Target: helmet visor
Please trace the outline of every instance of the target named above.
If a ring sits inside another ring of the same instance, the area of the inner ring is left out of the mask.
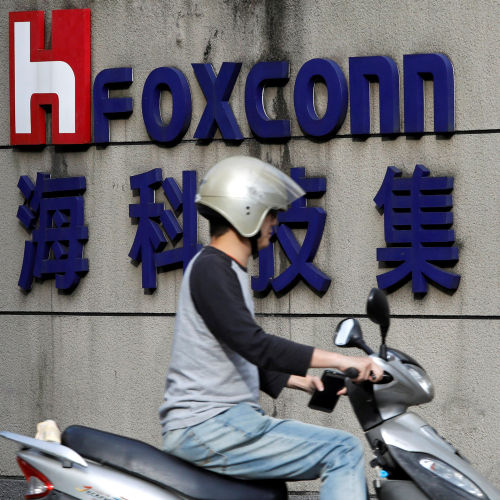
[[[254,174],[259,177],[257,186],[255,186],[255,193],[251,193],[255,196],[255,201],[266,205],[271,208],[286,209],[292,202],[305,195],[305,191],[289,176],[272,166],[262,162],[260,166],[259,171]]]

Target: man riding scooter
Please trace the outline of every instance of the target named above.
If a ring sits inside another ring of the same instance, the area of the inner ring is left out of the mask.
[[[306,480],[322,477],[321,499],[367,499],[362,446],[356,438],[342,431],[324,428],[291,420],[282,420],[266,416],[258,404],[259,389],[276,398],[285,386],[310,392],[323,387],[319,378],[307,375],[308,368],[333,368],[344,371],[352,367],[360,372],[355,382],[382,380],[382,370],[370,357],[350,357],[308,346],[268,334],[255,322],[253,304],[248,281],[247,266],[250,256],[269,245],[278,212],[306,193],[292,179],[274,167],[256,158],[236,156],[221,161],[210,169],[202,181],[196,197],[198,211],[209,221],[211,241],[192,260],[185,271],[180,292],[170,364],[167,376],[165,400],[160,409],[165,451],[197,465],[219,473],[246,479],[267,479]]]

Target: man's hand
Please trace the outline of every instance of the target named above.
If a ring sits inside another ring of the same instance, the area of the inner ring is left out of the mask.
[[[375,362],[372,357],[352,357],[333,352],[316,349],[314,349],[310,367],[313,368],[332,368],[344,371],[351,367],[356,368],[359,372],[359,376],[353,381],[358,383],[367,380],[373,382],[377,382],[381,380],[383,375],[383,370]]]
[[[372,357],[357,357],[347,356],[331,352],[314,349],[311,365],[312,368],[333,368],[344,372],[349,368],[356,368],[359,373],[358,377],[352,381],[357,383],[368,380],[374,383],[380,381],[383,375],[383,370],[375,362]],[[324,387],[319,377],[307,375],[304,377],[291,375],[287,383],[287,387],[302,390],[311,394],[316,390],[323,391]],[[346,394],[346,388],[345,387],[336,394],[341,395]]]
[[[351,367],[356,368],[359,372],[358,378],[352,380],[357,383],[367,380],[373,382],[377,382],[381,380],[383,376],[383,370],[375,362],[372,357],[359,357],[341,356],[345,359],[341,360],[337,368],[344,372]]]
[[[312,394],[315,390],[324,391],[324,385],[319,377],[315,376],[306,375],[305,377],[293,375],[291,375],[288,380],[286,386],[290,388],[295,389],[301,390]]]

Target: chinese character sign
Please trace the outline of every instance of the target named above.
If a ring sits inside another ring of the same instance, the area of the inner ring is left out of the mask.
[[[461,276],[443,269],[458,262],[458,249],[454,244],[452,204],[453,177],[432,177],[426,166],[416,165],[412,178],[403,178],[400,169],[389,167],[374,202],[384,213],[384,229],[387,248],[377,248],[377,260],[394,269],[377,276],[378,286],[383,289],[395,288],[412,279],[413,293],[426,293],[430,282],[449,290],[457,290]],[[84,224],[84,193],[86,189],[85,177],[51,179],[50,174],[38,173],[35,184],[26,174],[20,177],[18,186],[26,201],[18,208],[17,217],[33,238],[25,243],[22,267],[18,284],[25,291],[31,290],[34,278],[41,280],[55,277],[57,289],[71,292],[89,268],[88,260],[83,257],[83,248],[88,239],[88,228]],[[163,178],[161,169],[157,168],[130,177],[130,187],[139,198],[138,203],[129,205],[129,216],[137,222],[137,230],[129,255],[134,262],[142,264],[142,288],[156,290],[158,272],[185,267],[199,250],[195,197],[197,181],[195,171],[182,171],[182,190],[172,177]],[[323,236],[327,213],[322,208],[308,206],[308,199],[322,197],[326,191],[325,177],[308,178],[303,167],[291,169],[290,175],[307,193],[292,204],[288,210],[279,214],[271,245],[259,252],[259,275],[251,278],[252,290],[262,293],[272,289],[278,294],[287,293],[300,279],[320,295],[328,290],[331,279],[313,263]],[[288,260],[288,265],[275,277],[275,251],[278,243]],[[171,209],[164,209],[164,203],[155,201],[155,193],[161,188]],[[300,244],[294,232],[296,228],[305,229],[304,241]]]
[[[326,217],[326,213],[321,207],[307,207],[307,198],[320,197],[326,192],[326,178],[306,178],[305,168],[292,168],[290,175],[305,191],[306,195],[295,201],[287,211],[279,214],[278,219],[280,224],[275,231],[275,236],[291,264],[278,276],[274,278],[274,245],[270,245],[259,252],[259,277],[252,277],[252,289],[257,292],[267,292],[271,286],[276,293],[284,293],[291,289],[300,278],[318,293],[323,293],[327,291],[331,281],[323,272],[316,268],[313,262],[323,235]],[[306,228],[306,235],[301,246],[292,232],[293,227]]]
[[[131,189],[137,191],[139,198],[139,204],[129,204],[129,216],[139,222],[135,238],[129,254],[132,260],[142,264],[142,288],[147,289],[156,289],[157,284],[156,277],[157,271],[168,270],[179,267],[185,268],[191,259],[202,247],[197,242],[197,213],[194,201],[196,190],[196,171],[183,171],[183,189],[182,193],[174,178],[168,177],[162,182],[162,171],[159,167],[144,173],[129,177]],[[161,187],[173,210],[164,210],[164,204],[155,202],[155,191]],[[166,233],[174,248],[165,250],[167,244]],[[177,218],[182,213],[184,219],[182,229]],[[183,247],[175,247],[182,237]]]
[[[401,285],[411,277],[413,293],[427,293],[427,281],[433,282],[449,290],[457,290],[461,275],[442,270],[442,267],[448,267],[458,262],[458,248],[453,245],[455,238],[454,231],[450,229],[453,223],[452,202],[453,177],[431,177],[428,169],[422,165],[416,165],[412,178],[402,178],[400,170],[394,167],[388,167],[383,183],[374,200],[378,208],[384,209],[385,238],[388,248],[377,248],[377,260],[396,268],[377,277],[378,286],[383,289]]]
[[[26,291],[32,289],[33,278],[46,279],[56,277],[56,288],[69,292],[77,286],[81,276],[88,272],[88,260],[83,258],[83,247],[88,238],[88,229],[84,224],[84,201],[82,195],[87,187],[85,177],[76,177],[51,179],[50,174],[38,173],[35,185],[29,176],[20,176],[18,186],[25,199],[25,203],[18,208],[17,217],[25,228],[32,233],[32,241],[26,241],[19,286]]]

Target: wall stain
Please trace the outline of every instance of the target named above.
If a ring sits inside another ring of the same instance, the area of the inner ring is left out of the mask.
[[[51,159],[51,167],[50,172],[52,178],[57,178],[68,177],[68,165],[64,154],[59,153],[54,150],[54,148],[48,148],[50,153]]]
[[[218,35],[218,30],[216,29],[214,33],[209,39],[204,52],[203,57],[203,62],[206,63],[210,60],[209,59],[212,49],[212,40],[216,39]]]

